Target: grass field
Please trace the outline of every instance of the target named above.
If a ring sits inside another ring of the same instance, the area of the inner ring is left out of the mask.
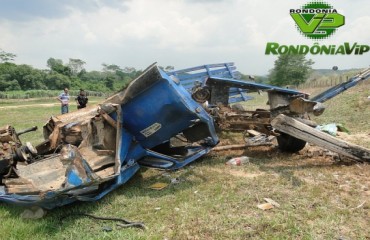
[[[298,154],[285,154],[272,147],[255,147],[245,150],[212,153],[179,171],[168,172],[142,168],[129,182],[99,201],[91,203],[82,202],[49,211],[44,218],[36,220],[24,220],[19,216],[25,209],[0,202],[0,239],[7,239],[369,239],[370,201],[370,167],[368,163],[338,162],[329,157],[307,157],[303,150]],[[314,118],[318,123],[342,122],[350,131],[354,142],[370,149],[370,101],[366,99],[370,94],[369,85],[362,85],[348,91],[327,102],[327,110],[322,116]],[[41,127],[51,115],[59,114],[59,106],[40,106],[54,101],[39,100],[23,102],[0,102],[0,125],[11,124],[19,130],[36,125]],[[144,222],[148,229],[142,230],[132,228],[120,229],[113,222],[93,220],[82,216],[73,215],[80,212],[102,216],[115,217]],[[225,163],[230,157],[245,155],[251,157],[250,163],[237,167],[226,166]],[[265,212],[257,207],[258,204],[264,203],[264,198],[271,198],[281,205]],[[180,180],[175,184],[171,184],[163,190],[150,190],[149,186],[157,182],[170,183],[173,178]],[[38,132],[22,136],[22,141],[42,142],[42,132]],[[262,100],[257,97],[248,106],[258,106]],[[103,231],[103,227],[110,227],[112,231]],[[62,220],[62,216],[70,216]],[[309,91],[316,92],[317,88]]]

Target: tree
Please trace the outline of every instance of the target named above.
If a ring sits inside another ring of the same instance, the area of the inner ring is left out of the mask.
[[[80,59],[76,59],[70,58],[69,61],[68,65],[71,70],[73,75],[77,75],[78,74],[83,70],[84,70],[84,65],[87,63],[85,62],[84,61]]]
[[[60,59],[49,58],[47,61],[47,65],[50,69],[52,72],[56,72],[62,74],[66,76],[72,76],[72,71],[70,67],[69,66],[65,66],[63,65],[63,61]]]
[[[104,63],[102,64],[103,68],[103,71],[106,72],[111,72],[115,73],[117,71],[122,71],[122,70],[118,65],[112,64],[109,65]]]
[[[127,66],[123,68],[122,72],[130,74],[131,73],[135,72],[137,70],[133,67],[127,67]]]
[[[305,55],[294,55],[286,54],[284,55],[280,55],[274,64],[274,69],[270,70],[269,79],[271,84],[279,86],[293,85],[297,86],[305,82],[312,68],[311,66],[315,63],[310,59],[306,61]]]
[[[51,73],[47,75],[45,79],[45,83],[48,88],[48,89],[53,90],[63,89],[67,87],[68,88],[70,87],[71,83],[70,79],[66,76],[59,73]]]
[[[111,90],[114,90],[114,77],[111,75],[110,75],[106,77],[105,82],[106,87]]]
[[[58,68],[62,68],[60,67],[63,66],[63,61],[60,59],[49,58],[47,61],[47,65],[52,71],[56,71],[60,69]]]
[[[12,53],[8,53],[0,49],[0,61],[3,62],[13,61],[16,56],[16,55]]]

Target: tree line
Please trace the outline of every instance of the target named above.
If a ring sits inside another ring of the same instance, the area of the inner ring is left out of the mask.
[[[68,63],[63,63],[62,59],[50,58],[46,61],[48,69],[36,69],[29,65],[23,64],[19,65],[9,62],[14,60],[15,54],[6,52],[0,49],[0,91],[15,91],[19,90],[23,91],[32,90],[60,90],[66,88],[77,89],[81,88],[98,92],[108,92],[117,91],[123,88],[132,80],[141,74],[142,70],[137,70],[133,67],[121,67],[117,65],[102,63],[102,71],[88,71],[84,68],[85,62],[80,59],[69,58]],[[312,69],[313,61],[306,59],[304,55],[280,55],[276,61],[268,76],[257,76],[254,81],[262,83],[266,83],[279,86],[284,86],[291,85],[298,86],[306,81]],[[168,66],[164,68],[160,67],[166,71],[173,70],[173,66]],[[241,74],[243,79],[248,80],[248,76]]]
[[[102,71],[86,71],[84,65],[87,63],[82,60],[70,58],[68,62],[64,63],[61,59],[50,58],[46,61],[48,69],[36,69],[29,65],[23,64],[18,65],[12,62],[17,55],[0,50],[0,91],[15,91],[20,90],[24,91],[31,90],[60,90],[66,88],[77,89],[81,88],[94,91],[105,92],[110,92],[119,90],[126,86],[129,82],[141,74],[142,70],[137,70],[132,67],[121,67],[117,65],[102,63]]]

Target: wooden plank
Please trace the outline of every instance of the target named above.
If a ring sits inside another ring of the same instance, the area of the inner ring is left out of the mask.
[[[10,194],[36,194],[40,192],[40,190],[35,188],[35,187],[32,183],[32,182],[26,179],[20,178],[10,178],[4,180],[4,185],[5,183],[7,193]]]
[[[255,130],[249,129],[251,130],[247,130],[247,133],[251,136],[258,136],[262,134],[262,133],[259,132]]]
[[[363,161],[370,161],[370,150],[360,146],[341,140],[330,135],[313,128],[290,117],[280,114],[275,118],[271,121],[271,125],[276,129],[287,134],[297,138],[314,144],[321,147],[356,160]]]
[[[60,128],[61,127],[57,126],[54,129],[54,130],[49,137],[50,141],[50,149],[54,149],[58,146],[60,139]]]
[[[28,195],[40,194],[40,190],[27,186],[20,186],[18,187],[10,187],[6,188],[7,193],[10,194]]]
[[[232,145],[218,146],[213,148],[212,150],[215,151],[231,150],[242,149],[249,147],[264,146],[268,146],[272,145],[272,143],[266,142],[265,143],[247,144],[240,144]]]
[[[95,172],[99,177],[104,179],[105,178],[114,174],[114,166],[110,167],[104,169],[97,172]]]
[[[114,155],[115,153],[115,151],[111,150],[96,150],[97,155],[101,156],[106,155]]]
[[[112,118],[106,113],[105,112],[104,110],[100,109],[99,114],[100,112],[100,114],[108,123],[109,124],[116,129],[117,129],[117,125],[116,121]]]

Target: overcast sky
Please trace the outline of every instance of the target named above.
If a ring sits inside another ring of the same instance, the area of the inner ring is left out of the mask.
[[[85,61],[87,70],[101,70],[103,63],[134,67],[142,70],[155,61],[162,66],[171,65],[178,69],[210,63],[235,62],[241,73],[259,75],[267,74],[277,57],[264,55],[266,42],[277,42],[281,44],[305,44],[312,45],[314,41],[306,39],[296,30],[294,21],[289,14],[290,8],[299,8],[309,1],[293,0],[114,0],[0,0],[0,48],[7,52],[15,53],[17,57],[15,63],[32,65],[37,68],[46,68],[46,60],[51,57],[61,59],[66,64],[70,58],[77,58]],[[341,44],[345,42],[364,44],[370,44],[370,0],[328,0],[327,2],[345,16],[347,22],[328,40],[320,41],[320,44]],[[366,67],[370,65],[370,52],[362,56],[307,56],[316,62],[313,68],[330,68],[336,64],[340,69]]]

